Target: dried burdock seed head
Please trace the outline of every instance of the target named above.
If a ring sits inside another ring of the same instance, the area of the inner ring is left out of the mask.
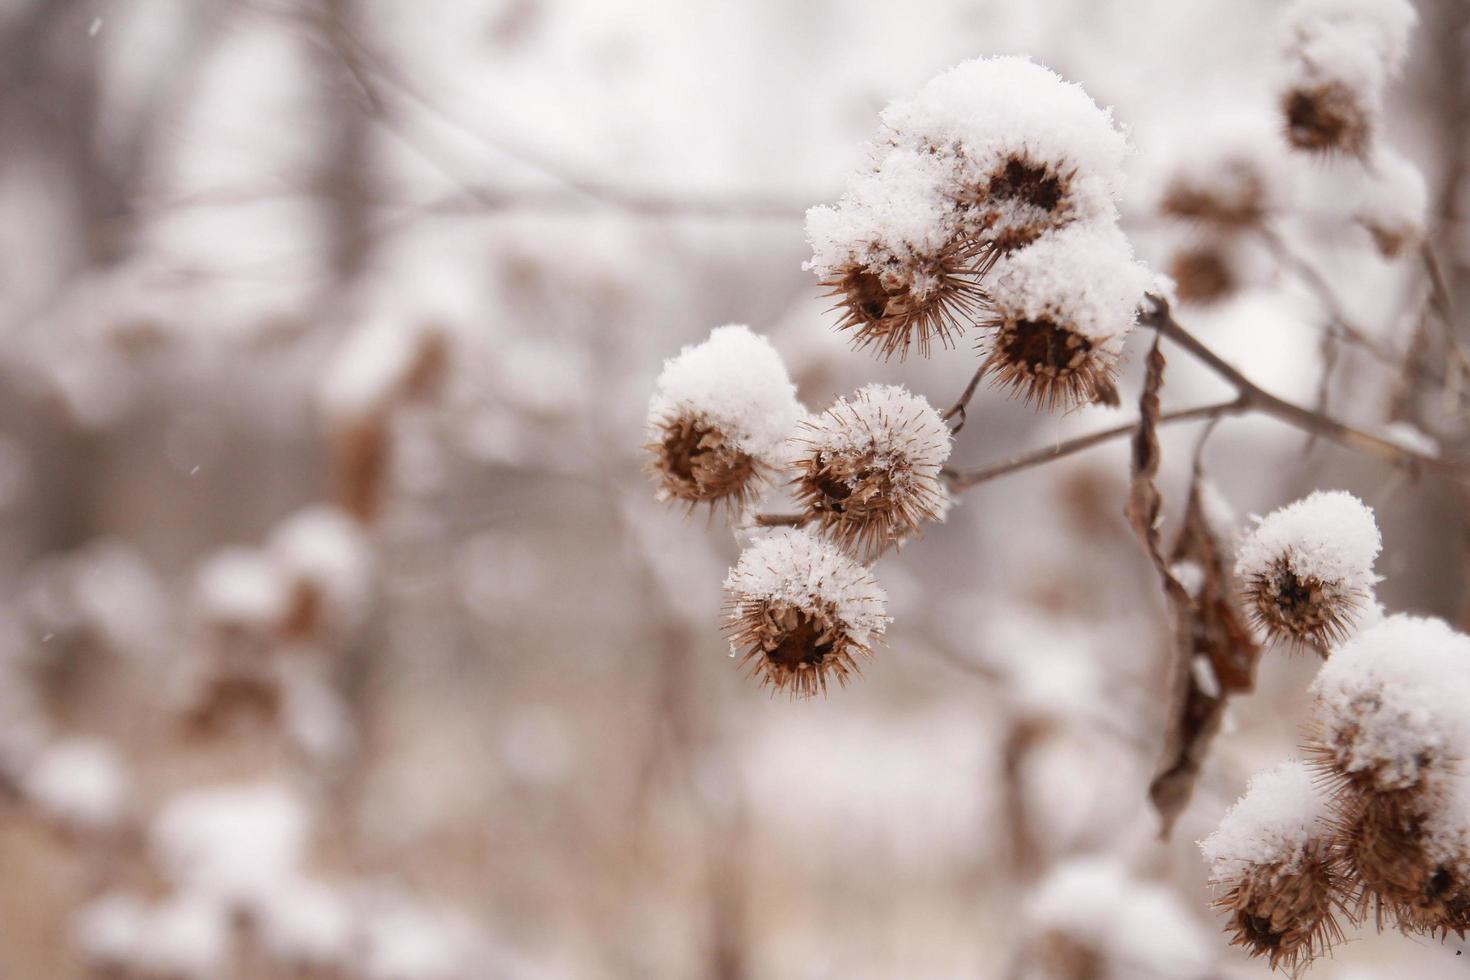
[[[1288,11],[1286,25],[1286,79],[1281,102],[1289,143],[1300,149],[1320,152],[1329,151],[1362,155],[1371,143],[1387,81],[1399,74],[1407,54],[1408,37],[1418,17],[1408,0],[1297,0]]]
[[[1209,244],[1176,252],[1170,262],[1169,275],[1176,283],[1176,294],[1180,301],[1203,304],[1219,302],[1234,293],[1239,288],[1229,254],[1217,244]]]
[[[1211,884],[1222,892],[1215,906],[1230,916],[1226,927],[1233,945],[1244,946],[1250,955],[1267,957],[1271,966],[1295,971],[1343,938],[1337,916],[1343,911],[1344,884],[1336,870],[1332,843],[1334,830],[1327,801],[1315,785],[1311,768],[1292,760],[1253,776],[1245,795],[1227,813],[1216,832],[1200,844],[1210,868]]]
[[[1373,131],[1374,115],[1372,109],[1352,87],[1336,82],[1292,87],[1282,96],[1282,109],[1288,141],[1298,149],[1315,152],[1337,152],[1360,156],[1369,146]]]
[[[1447,772],[1458,760],[1467,742],[1466,705],[1470,703],[1470,639],[1437,620],[1395,615],[1347,640],[1324,664],[1314,682],[1310,742],[1318,764],[1335,778],[1343,792],[1390,793],[1418,789],[1437,773]]]
[[[1097,224],[1068,226],[997,262],[987,288],[992,302],[991,335],[981,344],[990,365],[991,380],[1048,409],[1067,408],[1090,401],[1114,399],[1112,380],[1125,338],[1136,322],[1138,309],[1153,276],[1133,258],[1127,240],[1115,227]]]
[[[1101,108],[1079,87],[1027,59],[1002,57],[965,62],[932,79],[911,99],[892,103],[882,115],[890,150],[905,149],[925,160],[944,198],[961,206],[966,239],[1003,253],[1027,245],[1045,233],[1078,220],[1111,219],[1122,184],[1127,141],[1106,110]]]
[[[847,265],[823,280],[841,315],[837,328],[852,331],[854,348],[870,348],[881,358],[905,358],[911,349],[928,358],[935,340],[945,347],[953,347],[966,328],[978,318],[984,300],[978,283],[979,273],[971,256],[955,246],[940,254],[925,269],[894,262],[875,272],[868,264]]]
[[[793,441],[794,496],[806,515],[817,522],[825,534],[859,557],[872,557],[916,531],[924,521],[941,519],[949,506],[949,497],[939,473],[951,450],[951,432],[926,400],[898,386],[869,385],[804,423]]]
[[[1046,233],[1069,224],[1085,211],[1073,190],[1076,173],[1074,168],[1062,169],[1059,165],[1031,158],[1023,153],[1013,153],[1000,160],[974,191],[974,201],[969,219],[971,232],[990,254],[1003,255],[1030,244]]]
[[[826,692],[829,679],[843,685],[858,669],[857,660],[866,656],[886,628],[885,595],[868,570],[830,544],[805,529],[781,529],[749,545],[725,580],[727,624],[732,652],[766,688],[802,699]]]
[[[1127,143],[1106,110],[1100,109],[1080,88],[1023,58],[997,58],[966,62],[929,81],[913,99],[894,102],[882,113],[883,131],[872,147],[872,166],[851,178],[837,205],[813,207],[807,214],[807,234],[814,253],[806,265],[839,299],[843,327],[854,329],[858,345],[871,347],[883,357],[906,354],[913,346],[926,355],[934,337],[946,345],[982,312],[981,280],[995,259],[1073,221],[1114,218]]]
[[[804,413],[780,358],[769,342],[742,325],[717,327],[704,343],[689,347],[665,364],[649,407],[647,434],[648,471],[659,484],[659,499],[683,501],[692,508],[701,502],[741,511],[763,490],[767,475],[783,463],[782,445]]]
[[[1208,172],[1186,171],[1175,175],[1166,189],[1160,205],[1162,213],[1177,218],[1220,226],[1229,229],[1249,228],[1260,223],[1266,214],[1266,177],[1251,159],[1236,158],[1221,161]]]
[[[1394,926],[1405,932],[1444,936],[1451,931],[1463,938],[1470,925],[1470,843],[1463,788],[1445,784],[1448,777],[1413,790],[1357,795],[1344,810],[1341,847],[1344,867],[1359,886],[1359,914],[1366,915],[1371,910],[1378,928]]]
[[[1318,492],[1265,516],[1239,543],[1235,575],[1243,584],[1243,602],[1257,627],[1270,637],[1309,645],[1324,653],[1347,636],[1359,615],[1372,605],[1375,580],[1372,567],[1382,543],[1372,511],[1347,492]]]

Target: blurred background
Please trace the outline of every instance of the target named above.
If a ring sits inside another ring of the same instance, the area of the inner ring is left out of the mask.
[[[810,703],[774,699],[740,675],[720,634],[720,582],[741,546],[724,523],[659,507],[641,467],[642,419],[662,360],[725,322],[771,336],[812,409],[870,380],[900,381],[944,406],[976,365],[968,348],[889,365],[848,350],[804,261],[804,209],[836,199],[886,103],[970,56],[1028,52],[1110,106],[1135,143],[1124,224],[1143,258],[1180,279],[1179,319],[1268,389],[1413,444],[1456,454],[1464,443],[1462,317],[1430,321],[1431,278],[1417,248],[1387,260],[1352,217],[1353,175],[1343,161],[1289,159],[1278,122],[1279,0],[915,0],[744,0],[0,0],[0,978],[216,978],[1216,978],[1266,975],[1220,934],[1196,846],[1256,770],[1293,752],[1314,657],[1267,650],[1254,694],[1232,700],[1191,802],[1165,842],[1146,792],[1162,753],[1170,640],[1156,575],[1122,518],[1129,454],[1123,441],[969,490],[947,521],[876,566],[894,617],[886,646],[852,686]],[[1221,422],[1202,455],[1219,515],[1233,528],[1316,487],[1351,489],[1379,512],[1386,606],[1464,621],[1469,511],[1465,495],[1252,417]],[[1428,244],[1460,311],[1470,302],[1470,83],[1465,72],[1470,5],[1423,0],[1408,73],[1391,91],[1386,135],[1428,181]],[[982,387],[951,462],[972,467],[1134,418],[1145,337],[1130,341],[1120,407],[1046,416]],[[1269,235],[1222,236],[1159,211],[1172,175],[1237,150],[1258,163],[1280,204]],[[1316,977],[1463,977],[1459,942],[1354,935]],[[1175,521],[1200,425],[1168,429],[1160,485]],[[1204,403],[1228,391],[1176,353],[1164,389],[1166,408]],[[1342,344],[1339,319],[1374,342]]]

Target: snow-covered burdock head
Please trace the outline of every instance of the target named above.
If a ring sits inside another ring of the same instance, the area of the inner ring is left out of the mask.
[[[766,339],[737,324],[716,328],[704,343],[687,347],[665,364],[649,406],[646,449],[651,457],[647,468],[659,485],[659,499],[685,501],[691,509],[700,503],[743,510],[769,481],[769,474],[783,464],[782,447],[804,413],[780,356]]]
[[[853,397],[840,399],[827,411],[803,423],[800,433],[793,439],[794,495],[809,519],[816,521],[830,538],[860,557],[872,557],[917,530],[924,521],[942,518],[949,505],[949,496],[941,480],[940,469],[950,454],[952,439],[949,429],[927,401],[902,387],[873,384],[860,389]]]
[[[1409,0],[1296,0],[1287,14],[1287,73],[1281,99],[1288,140],[1301,150],[1362,155],[1369,147],[1381,116],[1384,84],[1400,72],[1407,54],[1409,35],[1418,18]]]
[[[1375,578],[1372,566],[1382,546],[1373,512],[1353,495],[1342,491],[1319,491],[1265,516],[1242,540],[1237,550],[1236,576],[1243,584],[1243,601],[1257,627],[1273,638],[1311,645],[1324,655],[1331,646],[1344,640],[1359,616],[1373,601]]]
[[[1021,57],[996,57],[966,61],[933,78],[910,100],[894,102],[882,113],[887,145],[927,156],[945,196],[963,207],[957,216],[966,237],[990,252],[1002,254],[1027,245],[1044,234],[1079,220],[1112,219],[1123,182],[1123,163],[1129,144],[1107,110],[1100,108],[1079,85],[1067,82],[1054,72]]]
[[[1337,776],[1373,793],[1409,790],[1420,786],[1428,775],[1447,768],[1463,754],[1470,733],[1465,706],[1470,703],[1470,638],[1435,619],[1395,615],[1349,639],[1326,661],[1312,686],[1314,739],[1320,760]]]
[[[994,333],[985,340],[993,382],[1010,388],[1030,402],[1052,409],[1114,398],[1112,381],[1125,339],[1137,321],[1139,308],[1153,277],[1147,268],[1134,260],[1131,247],[1121,231],[1111,224],[1077,224],[1052,234],[998,262],[987,285]]]
[[[836,206],[813,207],[807,214],[807,233],[814,252],[807,265],[833,292],[843,313],[840,327],[854,329],[858,346],[873,346],[881,356],[904,355],[915,344],[925,356],[934,337],[948,346],[983,307],[982,278],[995,259],[1077,220],[1114,220],[1127,142],[1110,117],[1078,87],[1026,59],[1009,57],[966,61],[928,82],[913,99],[894,102],[881,115],[883,131],[872,147],[872,166],[853,178]]]
[[[886,629],[885,594],[866,568],[808,530],[782,529],[755,542],[744,551],[724,582],[731,650],[772,692],[787,691],[794,697],[810,697],[826,691],[829,675],[842,684],[857,670],[857,657],[870,655],[872,646]]]
[[[905,357],[913,346],[927,358],[934,340],[951,347],[980,310],[981,297],[974,260],[955,220],[955,204],[942,194],[934,178],[932,163],[914,152],[895,149],[886,154],[871,171],[854,177],[836,207],[820,206],[808,210],[806,226],[814,257],[805,265],[816,273],[841,312],[838,328],[852,330],[855,347],[872,348],[880,358]]]
[[[1343,883],[1335,868],[1332,843],[1334,827],[1328,801],[1315,784],[1313,770],[1301,762],[1289,761],[1257,774],[1251,779],[1246,793],[1226,814],[1217,830],[1199,845],[1210,868],[1210,885],[1224,890],[1215,906],[1231,916],[1226,927],[1234,945],[1244,946],[1251,956],[1265,956],[1273,969],[1282,964],[1290,971],[1320,955],[1343,937],[1336,915],[1343,909]]]

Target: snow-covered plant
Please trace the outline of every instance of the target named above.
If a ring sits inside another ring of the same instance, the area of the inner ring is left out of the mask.
[[[724,582],[731,649],[766,687],[804,697],[825,691],[830,678],[844,684],[886,629],[885,594],[864,567],[806,529],[781,529],[753,543],[743,554]]]
[[[704,343],[688,347],[664,366],[648,409],[649,469],[658,482],[660,499],[683,501],[691,508],[699,504],[726,505],[738,512],[754,500],[783,462],[783,445],[804,413],[780,357],[768,341],[739,324],[716,328]]]
[[[1372,566],[1381,549],[1380,535],[1372,512],[1350,493],[1318,491],[1259,520],[1238,546],[1235,574],[1244,585],[1244,602],[1258,628],[1271,637],[1309,644],[1325,654],[1328,647],[1346,637],[1363,611],[1373,603],[1376,580]]]
[[[1408,0],[1296,0],[1287,13],[1287,61],[1282,103],[1287,123],[1287,135],[1293,146],[1310,151],[1337,151],[1357,155],[1366,153],[1381,122],[1384,86],[1401,71],[1408,49],[1408,37],[1418,17]]]
[[[816,522],[827,536],[858,554],[875,555],[917,530],[924,521],[941,519],[949,505],[948,493],[940,477],[940,469],[949,456],[952,440],[949,429],[925,399],[897,386],[869,385],[804,423],[793,441],[794,495],[808,518]]]
[[[1282,965],[1289,969],[1322,953],[1342,936],[1338,918],[1346,898],[1334,851],[1334,832],[1328,800],[1316,785],[1317,774],[1305,763],[1289,761],[1252,776],[1246,793],[1227,813],[1217,830],[1201,843],[1213,885],[1224,891],[1216,905],[1228,914],[1232,944],[1244,946],[1251,956],[1265,956],[1273,968]]]

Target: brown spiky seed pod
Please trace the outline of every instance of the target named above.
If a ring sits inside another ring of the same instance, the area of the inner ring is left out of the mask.
[[[1372,567],[1382,543],[1372,511],[1347,492],[1318,492],[1268,515],[1238,544],[1236,578],[1243,583],[1242,601],[1257,628],[1270,637],[1312,647],[1323,654],[1346,637],[1359,617],[1371,607],[1375,578]]]
[[[989,281],[992,333],[982,344],[992,381],[1047,409],[1066,408],[1097,400],[1115,403],[1113,379],[1125,338],[1137,321],[1137,312],[1152,275],[1133,259],[1131,249],[1121,232],[1111,225],[1070,225],[997,262]]]
[[[793,441],[794,495],[806,516],[841,546],[860,557],[872,557],[917,531],[923,522],[942,518],[950,502],[939,471],[950,454],[952,439],[948,428],[925,399],[897,386],[869,385],[804,423]]]
[[[1314,784],[1314,771],[1303,763],[1290,761],[1253,776],[1247,792],[1226,815],[1217,831],[1200,844],[1211,870],[1211,884],[1223,892],[1214,905],[1229,916],[1226,927],[1233,945],[1243,946],[1252,957],[1265,957],[1272,967],[1293,971],[1320,955],[1343,937],[1338,919],[1345,899],[1344,883],[1337,871],[1328,801]]]
[[[1378,928],[1395,927],[1404,932],[1443,936],[1450,931],[1463,938],[1470,925],[1470,851],[1467,847],[1464,815],[1438,786],[1427,785],[1396,792],[1351,794],[1345,807],[1342,849],[1349,875],[1360,884],[1359,914],[1371,912]]]
[[[659,499],[683,502],[691,509],[702,503],[741,512],[760,494],[784,459],[782,445],[804,413],[778,354],[766,339],[737,324],[714,329],[707,341],[687,348],[666,363],[650,403],[647,422],[646,469],[657,482]]]
[[[1170,261],[1169,274],[1176,284],[1176,295],[1181,302],[1209,304],[1221,301],[1238,290],[1237,276],[1230,257],[1225,248],[1218,244],[1210,243],[1176,252]]]
[[[725,580],[727,624],[732,654],[773,693],[785,691],[795,698],[807,698],[826,691],[830,680],[845,684],[886,628],[885,596],[867,569],[806,529],[781,529],[748,546]]]
[[[1282,109],[1288,141],[1297,149],[1321,153],[1336,152],[1360,157],[1370,145],[1373,132],[1373,112],[1356,89],[1339,82],[1327,82],[1319,84],[1292,87],[1282,97]]]
[[[935,340],[946,348],[954,346],[967,327],[977,319],[984,305],[979,280],[981,272],[970,253],[959,245],[951,245],[922,265],[887,260],[876,271],[870,263],[846,263],[822,280],[840,315],[838,329],[852,331],[854,348],[869,349],[885,360],[897,355],[902,361],[913,348],[923,357],[929,357]]]

